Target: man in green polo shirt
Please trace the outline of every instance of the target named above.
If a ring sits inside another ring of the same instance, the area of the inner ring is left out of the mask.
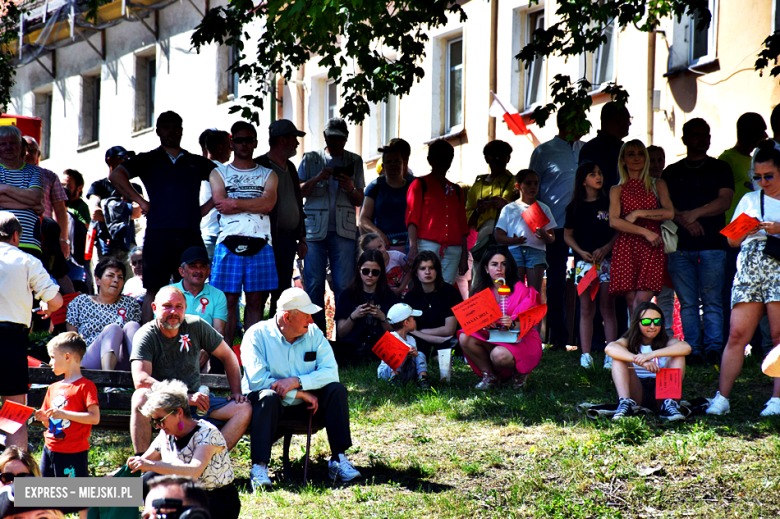
[[[224,336],[228,312],[226,296],[222,291],[206,283],[211,271],[207,250],[202,247],[194,246],[185,250],[181,257],[179,272],[182,277],[181,281],[172,285],[180,289],[184,294],[187,305],[186,314],[200,317],[213,327],[219,333]],[[225,373],[220,361],[213,359],[210,371],[207,366],[202,372],[213,372]],[[204,368],[209,360],[209,354],[202,349],[201,356],[201,368]],[[217,362],[220,366],[214,366]]]

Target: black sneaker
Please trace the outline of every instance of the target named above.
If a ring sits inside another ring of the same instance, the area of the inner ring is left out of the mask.
[[[662,405],[659,415],[660,418],[667,421],[673,421],[684,420],[685,417],[682,413],[679,408],[679,403],[672,399],[665,399]]]
[[[618,420],[629,417],[634,415],[633,407],[637,404],[635,401],[629,398],[621,398],[616,411],[612,418],[614,420]]]
[[[425,391],[429,391],[431,388],[427,378],[427,376],[420,376],[417,381],[417,386],[420,390]]]
[[[403,385],[398,374],[393,374],[388,380],[388,384],[393,387],[402,387]]]

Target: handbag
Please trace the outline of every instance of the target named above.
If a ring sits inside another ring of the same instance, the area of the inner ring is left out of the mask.
[[[780,262],[780,238],[772,235],[767,235],[763,254],[772,258]],[[764,221],[764,200],[765,194],[762,188],[760,198],[761,220]]]
[[[664,220],[661,224],[661,235],[664,246],[664,253],[668,254],[676,252],[678,244],[679,238],[677,234],[678,228],[677,224],[670,220]],[[660,203],[656,187],[656,179],[652,179],[652,185],[653,191],[657,199]]]
[[[260,252],[264,248],[267,243],[266,239],[260,238],[235,235],[224,238],[222,243],[227,247],[230,252],[240,256],[252,256]]]

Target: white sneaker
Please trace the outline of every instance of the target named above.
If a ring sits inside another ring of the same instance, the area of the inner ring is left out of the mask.
[[[268,469],[267,465],[254,464],[250,471],[250,480],[253,490],[256,491],[263,487],[271,487],[272,483],[268,475]]]
[[[766,402],[764,410],[760,414],[760,416],[769,416],[780,415],[780,398],[772,397]]]
[[[330,479],[337,482],[340,478],[343,482],[347,482],[361,476],[360,472],[356,470],[353,464],[348,460],[344,454],[339,454],[339,462],[330,461],[328,466]]]
[[[729,399],[722,396],[718,390],[715,397],[711,400],[709,405],[706,410],[706,414],[713,415],[724,415],[729,413],[730,411]]]
[[[607,370],[611,370],[612,369],[612,365],[613,359],[608,355],[606,355],[604,361],[603,368]]]
[[[581,355],[580,364],[582,368],[589,369],[593,369],[594,365],[593,359],[590,353],[584,353],[582,354]]]

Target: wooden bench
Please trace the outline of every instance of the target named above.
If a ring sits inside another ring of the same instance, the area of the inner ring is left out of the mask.
[[[100,422],[92,428],[129,432],[132,391],[112,393],[106,393],[100,390],[107,387],[134,390],[131,372],[121,371],[85,370],[81,374],[98,386],[98,398],[101,414]],[[291,478],[291,465],[289,459],[289,451],[293,434],[307,435],[307,441],[304,478],[304,484],[308,466],[310,441],[308,421],[298,420],[279,420],[274,442],[284,437],[283,450],[283,468],[284,478]],[[29,380],[30,384],[51,384],[63,378],[63,376],[55,376],[50,367],[28,367]],[[201,384],[208,386],[212,392],[224,392],[230,389],[226,375],[201,374]],[[28,406],[40,409],[46,394],[47,388],[35,388],[28,392]],[[324,428],[324,424],[315,419],[310,432],[315,433]],[[249,428],[244,434],[249,434]]]

